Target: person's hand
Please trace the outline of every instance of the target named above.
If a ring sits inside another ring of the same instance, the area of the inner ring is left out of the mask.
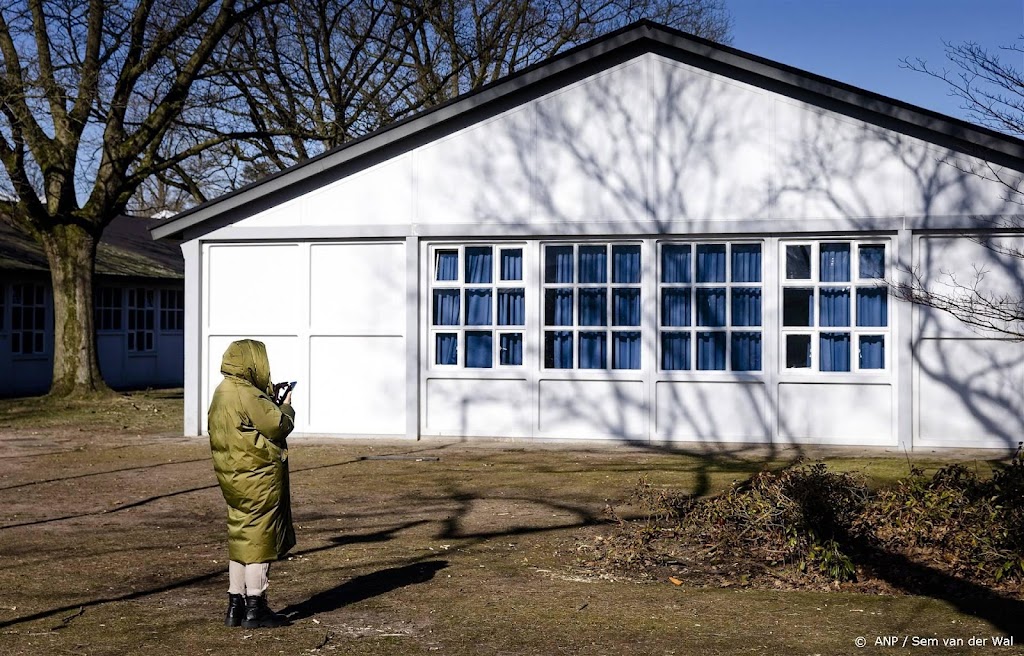
[[[289,391],[286,395],[282,403],[283,404],[291,404],[292,395],[292,391]]]

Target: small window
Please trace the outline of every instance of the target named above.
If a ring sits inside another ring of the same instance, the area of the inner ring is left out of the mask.
[[[155,314],[154,290],[142,288],[127,289],[128,303],[128,351],[137,353],[152,352],[155,348],[154,338]]]
[[[36,283],[16,283],[11,286],[11,352],[20,355],[39,355],[45,353],[46,307],[44,285]]]
[[[123,321],[122,288],[100,287],[96,293],[94,301],[94,322],[96,331],[122,331]]]
[[[169,332],[184,331],[184,294],[183,290],[164,289],[160,293],[160,326],[162,331]]]

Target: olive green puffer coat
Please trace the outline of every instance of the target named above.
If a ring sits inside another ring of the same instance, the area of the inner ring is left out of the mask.
[[[215,390],[209,411],[209,432],[215,470],[220,487],[228,506],[229,559],[246,564],[268,562],[282,558],[296,543],[291,518],[286,438],[294,427],[294,410],[287,404],[277,406],[270,397],[272,390],[268,357],[264,343],[253,340],[241,340],[232,343],[224,353],[221,369],[224,379]]]

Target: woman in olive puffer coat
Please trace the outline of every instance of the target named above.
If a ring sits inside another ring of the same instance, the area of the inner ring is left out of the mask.
[[[224,354],[221,369],[224,379],[216,389],[209,410],[209,435],[217,479],[228,507],[229,603],[226,625],[250,628],[283,626],[287,619],[270,610],[265,597],[270,563],[283,557],[296,544],[291,518],[286,439],[295,424],[290,391],[280,406],[274,402],[268,357],[264,343],[253,340],[240,340],[231,343]]]

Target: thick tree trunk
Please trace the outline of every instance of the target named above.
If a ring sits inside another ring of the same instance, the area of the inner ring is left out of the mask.
[[[86,229],[74,224],[57,225],[40,236],[50,266],[53,295],[54,328],[53,373],[50,395],[60,397],[75,397],[109,393],[109,389],[104,382],[99,370],[93,321],[93,281],[97,240]]]

